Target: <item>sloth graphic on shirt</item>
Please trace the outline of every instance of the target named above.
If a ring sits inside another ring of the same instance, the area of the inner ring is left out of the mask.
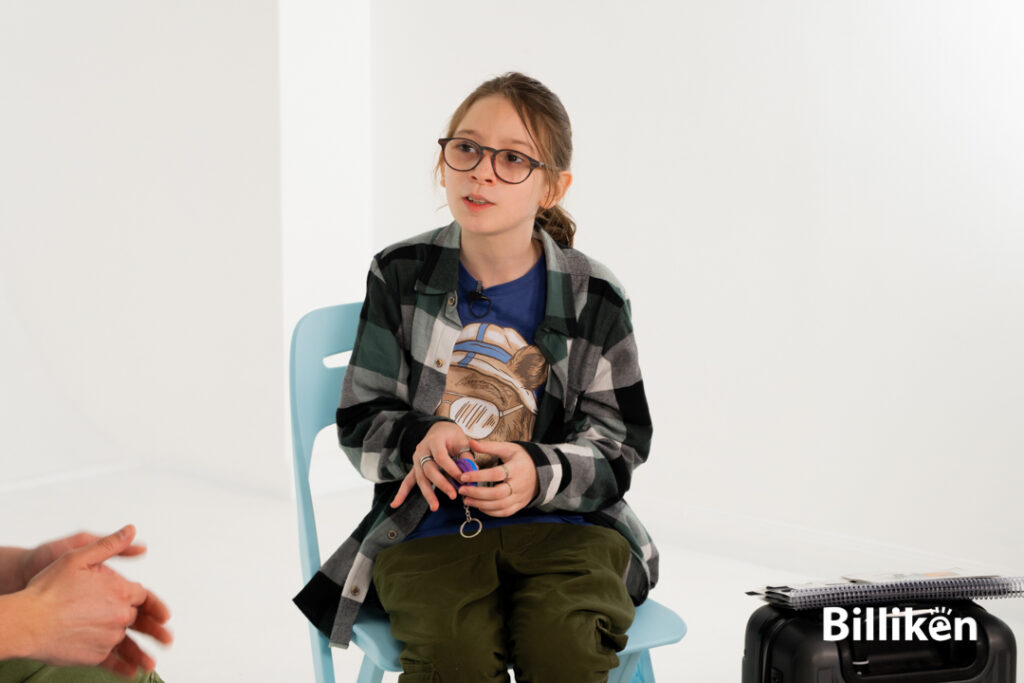
[[[470,438],[483,441],[530,441],[537,414],[537,390],[546,380],[548,367],[546,360],[537,346],[528,344],[515,329],[490,323],[473,323],[464,327],[455,344],[447,376],[445,392],[435,414],[454,420]],[[477,463],[482,469],[496,464],[497,457],[479,454]]]

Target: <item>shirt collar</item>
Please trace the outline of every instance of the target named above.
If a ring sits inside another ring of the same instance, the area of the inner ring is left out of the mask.
[[[550,330],[569,336],[576,336],[577,322],[575,307],[573,277],[587,274],[576,273],[566,254],[567,247],[558,244],[536,223],[533,232],[542,242],[547,273],[547,297],[545,305],[545,316],[539,327],[540,331]],[[461,226],[454,222],[438,230],[431,242],[415,285],[415,291],[430,294],[453,294],[457,291],[458,281],[459,250],[461,243]]]

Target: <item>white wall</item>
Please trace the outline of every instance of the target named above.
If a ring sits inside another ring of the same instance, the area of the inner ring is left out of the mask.
[[[371,95],[370,66],[370,0],[358,0],[341,3],[330,0],[290,0],[280,4],[281,135],[282,237],[284,272],[284,342],[287,348],[294,326],[305,313],[319,307],[362,300],[372,251]],[[310,481],[315,491],[339,490],[365,484],[358,473],[338,451],[334,429],[326,429],[316,443]]]
[[[368,0],[339,3],[328,0],[291,0],[280,4],[280,35],[283,243],[285,270],[285,327],[288,333],[301,316],[313,308],[362,299],[371,252],[372,218],[370,156],[371,129],[370,36],[370,6]]]
[[[280,451],[284,442],[281,333],[282,285],[278,148],[276,3],[140,3],[122,2],[9,2],[0,6],[0,372],[3,382],[0,422],[0,486],[17,486],[48,477],[93,473],[120,463],[174,469],[261,490],[286,492],[288,469]]]
[[[510,5],[401,1],[373,5],[375,247],[451,220],[430,174],[447,116],[477,83],[512,68],[538,77],[562,97],[574,123],[575,181],[566,205],[580,223],[577,246],[613,267],[634,298],[635,320],[656,430],[653,460],[637,476],[633,497],[688,502],[694,524],[715,520],[740,555],[754,553],[766,522],[803,527],[807,538],[840,534],[1005,566],[1024,567],[1024,550],[1007,540],[1024,532],[1021,501],[1024,387],[1024,153],[1024,82],[1017,76],[1024,52],[1018,37],[1024,11],[1013,3],[893,2],[551,3],[529,0]]]
[[[283,339],[306,308],[361,297],[366,264],[375,248],[449,220],[431,176],[436,138],[453,108],[479,81],[511,68],[537,75],[559,93],[573,116],[577,154],[568,206],[580,222],[579,247],[610,265],[630,288],[656,428],[655,456],[638,474],[633,500],[686,500],[693,508],[680,527],[720,519],[741,554],[755,547],[750,526],[795,524],[810,534],[839,533],[1021,568],[1024,553],[1006,540],[1022,533],[1021,475],[1024,300],[1021,112],[1021,10],[1011,3],[900,2],[664,3],[524,2],[505,7],[464,2],[316,3],[273,4],[5,3],[0,10],[0,306],[0,486],[13,487],[44,477],[142,463],[280,492],[285,487]]]

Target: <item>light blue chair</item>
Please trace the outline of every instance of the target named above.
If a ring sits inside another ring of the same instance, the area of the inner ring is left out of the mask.
[[[345,367],[326,367],[323,359],[351,350],[355,341],[361,304],[353,303],[317,309],[304,316],[297,324],[292,337],[290,357],[290,392],[294,464],[300,552],[303,580],[308,581],[321,565],[309,481],[309,469],[314,439],[323,428],[334,424]],[[620,665],[610,673],[609,683],[653,683],[655,679],[649,652],[650,648],[677,642],[685,635],[687,628],[682,619],[667,607],[649,599],[637,609],[635,620],[628,632],[628,645],[619,655]],[[385,671],[401,672],[399,658],[401,646],[391,635],[388,619],[366,613],[370,610],[363,610],[354,627],[352,642],[365,653],[357,683],[381,683]],[[309,625],[317,683],[334,683],[333,661],[328,641],[315,627]]]

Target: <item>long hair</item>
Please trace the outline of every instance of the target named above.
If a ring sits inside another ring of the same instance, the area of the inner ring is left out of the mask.
[[[447,137],[452,137],[468,111],[478,100],[495,95],[503,96],[510,102],[523,122],[544,163],[549,187],[555,187],[559,177],[559,172],[570,168],[572,155],[572,135],[569,117],[559,98],[549,89],[537,80],[517,72],[509,72],[481,84],[462,102],[452,115],[448,128]],[[576,228],[575,222],[567,211],[556,203],[551,208],[539,210],[536,221],[556,242],[572,246]],[[440,174],[443,168],[443,157],[439,155],[435,171]]]

